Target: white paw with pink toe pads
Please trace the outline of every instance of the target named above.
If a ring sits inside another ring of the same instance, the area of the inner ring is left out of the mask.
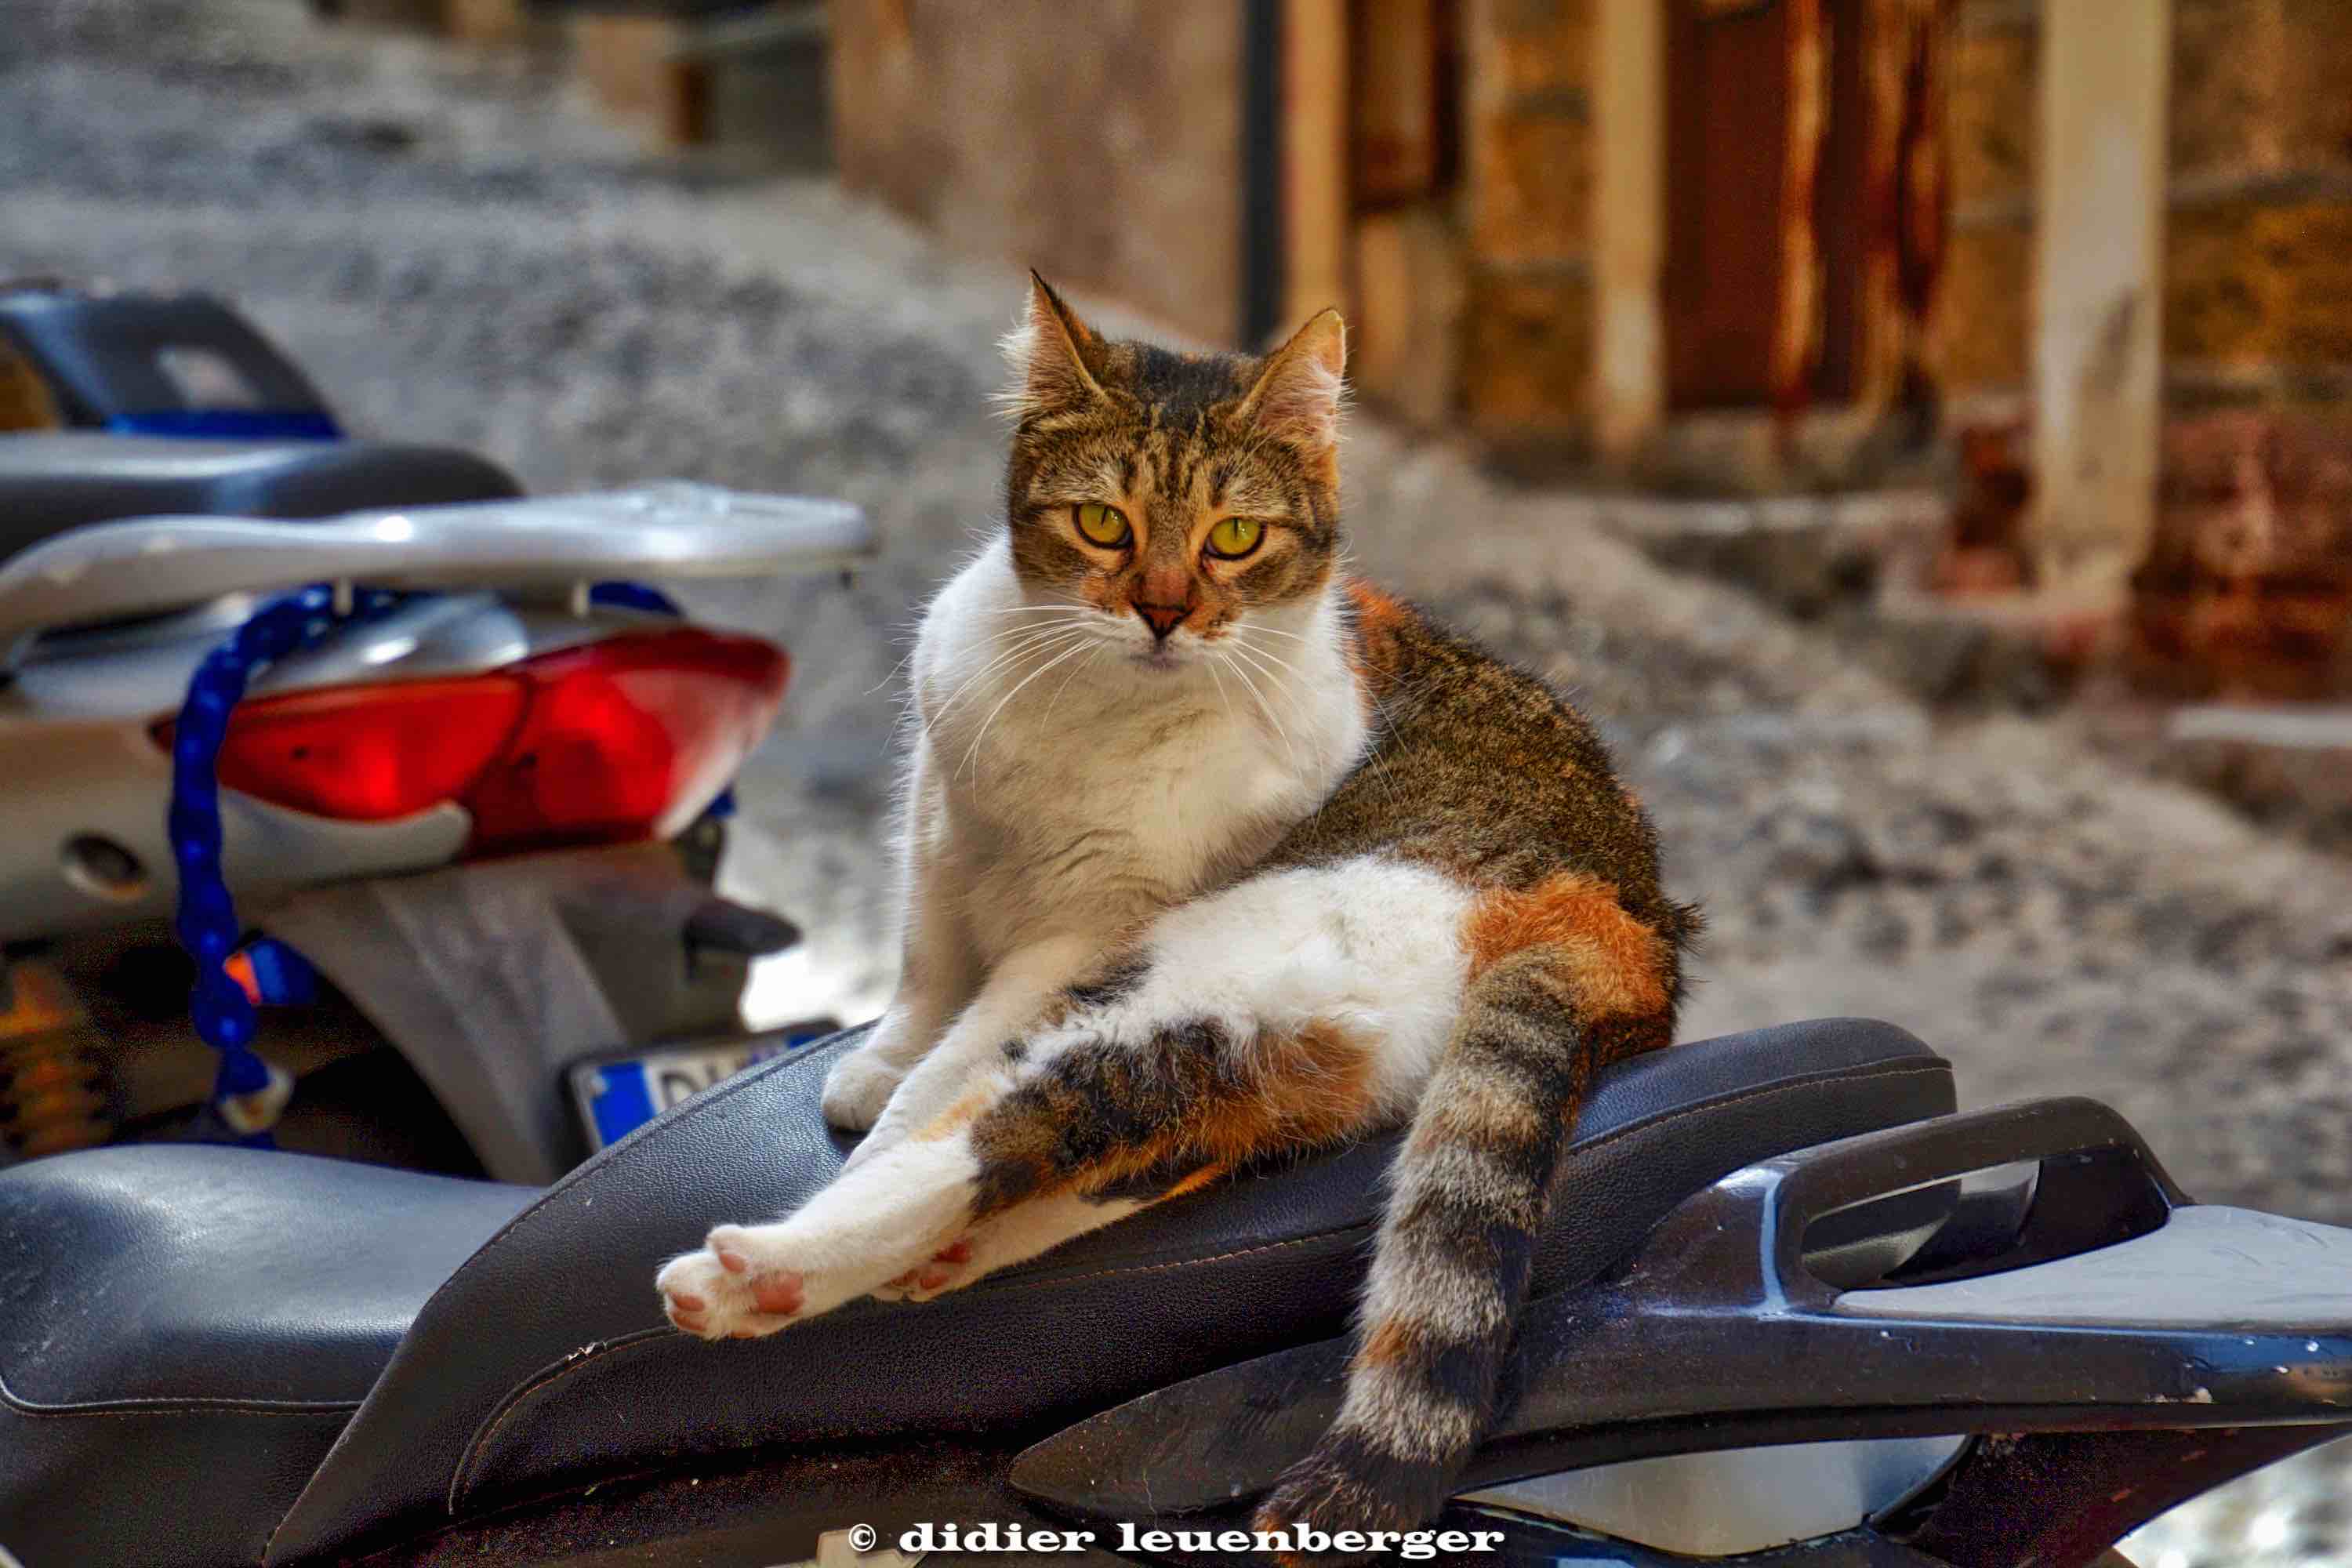
[[[703,1248],[671,1259],[656,1276],[666,1315],[675,1327],[707,1340],[761,1337],[833,1310],[936,1261],[969,1221],[976,1167],[964,1138],[902,1145],[839,1177],[783,1222],[762,1226],[721,1225],[709,1232]]]

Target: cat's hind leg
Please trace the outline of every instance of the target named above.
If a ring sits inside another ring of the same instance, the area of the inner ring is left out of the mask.
[[[1024,1203],[974,1225],[970,1230],[913,1269],[877,1289],[876,1296],[886,1300],[925,1301],[963,1287],[1001,1269],[1032,1259],[1067,1241],[1131,1215],[1158,1202],[1202,1188],[1225,1173],[1224,1166],[1210,1164],[1181,1174],[1131,1183],[1118,1190],[1065,1193]]]
[[[719,1226],[698,1251],[671,1260],[656,1278],[672,1324],[706,1338],[758,1337],[908,1277],[919,1279],[935,1254],[950,1253],[977,1216],[971,1212],[982,1173],[967,1136],[971,1118],[1009,1089],[1015,1076],[999,1047],[1030,1026],[1093,955],[1091,942],[1057,936],[1019,950],[1002,963],[940,1041],[923,1054],[892,1092],[887,1107],[835,1179],[788,1218],[768,1226]]]
[[[1267,1152],[1326,1143],[1403,1114],[1451,1028],[1459,1004],[1464,960],[1457,932],[1465,895],[1439,875],[1377,858],[1265,875],[1164,915],[1137,946],[1110,959],[1063,998],[1052,1022],[997,1047],[1003,1093],[991,1101],[966,1100],[980,1173],[972,1227],[952,1246],[877,1292],[888,1299],[928,1300],[1221,1176],[1234,1165]]]
[[[722,1225],[710,1231],[702,1248],[670,1260],[656,1277],[667,1316],[676,1327],[707,1339],[758,1337],[826,1311],[884,1285],[950,1246],[968,1226],[977,1172],[965,1140],[911,1141],[837,1178],[786,1219],[770,1225]]]
[[[1114,1037],[1076,1019],[1018,1041],[1027,1059],[970,1093],[934,1122],[842,1175],[788,1219],[772,1226],[716,1227],[701,1250],[671,1261],[656,1279],[672,1324],[707,1339],[760,1337],[868,1293],[888,1300],[926,1300],[1212,1181],[1239,1161],[1284,1148],[1324,1145],[1360,1131],[1377,1121],[1372,1043],[1327,1024],[1282,1038],[1233,1036],[1216,1022],[1185,1016],[1131,1039]]]
[[[1364,860],[1266,874],[1164,914],[1118,969],[1118,984],[1074,986],[1048,1021],[1006,1037],[969,1063],[961,1096],[772,1226],[719,1227],[702,1250],[673,1261],[658,1278],[674,1324],[709,1338],[770,1332],[913,1275],[918,1293],[952,1288],[1266,1154],[1329,1144],[1403,1115],[1453,1026],[1467,963],[1458,934],[1467,897],[1440,874],[1389,862]],[[927,1269],[968,1239],[970,1255],[950,1278],[922,1285]],[[919,1072],[946,1065],[936,1053]]]

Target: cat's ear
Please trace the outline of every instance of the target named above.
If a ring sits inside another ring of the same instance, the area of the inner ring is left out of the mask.
[[[1341,410],[1346,346],[1344,323],[1337,310],[1326,309],[1303,325],[1282,347],[1268,356],[1242,408],[1242,417],[1255,428],[1318,454],[1335,454]]]
[[[1086,358],[1101,341],[1033,269],[1032,286],[1024,321],[1003,340],[1002,347],[1012,371],[1012,381],[998,400],[1016,418],[1062,408],[1079,406],[1103,395]]]

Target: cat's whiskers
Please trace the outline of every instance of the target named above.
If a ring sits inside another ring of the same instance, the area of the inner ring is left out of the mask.
[[[1279,677],[1267,670],[1263,665],[1245,666],[1237,664],[1230,667],[1243,674],[1246,668],[1254,668],[1257,675],[1264,677],[1266,689],[1256,688],[1261,706],[1266,708],[1271,718],[1273,714],[1273,700],[1280,700],[1291,721],[1304,725],[1311,721],[1311,716],[1284,686]],[[1297,758],[1294,751],[1292,759],[1295,766]],[[1283,737],[1287,744],[1288,739],[1286,731]],[[1232,653],[1240,654],[1242,650],[1235,648]]]
[[[1265,679],[1273,693],[1280,698],[1294,721],[1311,731],[1318,729],[1314,707],[1303,689],[1305,681],[1293,682],[1265,661],[1271,657],[1262,649],[1254,648],[1244,641],[1236,641],[1231,650],[1247,660]],[[1285,669],[1296,674],[1296,668],[1285,661],[1276,660]]]
[[[1304,722],[1313,717],[1305,699],[1297,687],[1307,684],[1307,677],[1296,666],[1267,650],[1251,644],[1245,637],[1234,636],[1232,650],[1250,659],[1289,705],[1294,717]],[[1297,679],[1297,686],[1283,677],[1285,673]]]
[[[910,646],[908,653],[898,660],[881,680],[863,694],[870,697],[888,687],[913,659],[914,652]]]
[[[1033,660],[1045,660],[1047,668],[1068,654],[1081,649],[1092,641],[1077,630],[1058,629],[1049,634],[1029,637],[1009,652],[1001,654],[965,681],[923,729],[927,739],[945,719],[951,707],[992,673],[1007,677],[1020,673],[1025,664]],[[980,734],[985,734],[988,720],[983,720],[974,739],[975,747]],[[988,717],[993,719],[994,709]]]
[[[1368,775],[1379,779],[1392,804],[1401,804],[1406,797],[1406,785],[1399,776],[1394,759],[1387,747],[1375,743],[1367,748],[1366,758]],[[1393,734],[1400,727],[1397,705],[1382,698],[1377,689],[1366,687],[1366,694],[1383,731]],[[1391,695],[1409,699],[1412,696],[1400,685]]]
[[[1085,637],[1089,629],[1082,621],[1040,627],[1024,627],[1014,633],[1010,645],[973,672],[937,710],[923,720],[923,730],[926,737],[972,687],[1001,668],[1015,665],[1025,656],[1056,645],[1062,640]]]
[[[1066,639],[1087,636],[1090,629],[1081,625],[1056,623],[1049,626],[1020,628],[1002,644],[997,652],[969,677],[939,710],[942,716],[967,692],[992,675],[1016,665],[1027,656]]]
[[[1026,686],[1061,663],[1091,647],[1098,649],[1101,645],[1098,639],[1087,638],[1077,647],[1066,648],[1058,653],[1012,688],[983,720],[957,770],[956,776],[960,777],[964,768],[973,762],[990,727],[997,716]]]
[[[1307,696],[1317,685],[1317,679],[1286,658],[1253,642],[1249,634],[1253,630],[1269,630],[1273,628],[1237,628],[1236,648],[1261,661],[1269,661],[1294,679],[1278,683],[1302,722],[1313,722],[1314,706]]]
[[[1280,718],[1260,689],[1245,666],[1233,658],[1231,651],[1220,650],[1217,657],[1224,661],[1228,669],[1234,674],[1258,706],[1284,748],[1293,768],[1298,767],[1298,756],[1296,747]]]
[[[1213,658],[1206,662],[1206,667],[1211,674],[1230,721],[1238,723],[1238,717],[1234,709],[1218,668],[1221,659]]]
[[[1402,802],[1403,787],[1379,747],[1368,748],[1367,760],[1370,771],[1393,802]],[[1247,648],[1260,658],[1271,659],[1297,675],[1297,668],[1269,649],[1251,644],[1246,636],[1236,636],[1237,645]],[[1394,728],[1394,715],[1376,691],[1368,690],[1367,694],[1385,727]],[[1235,634],[1276,630],[1265,626],[1234,627]]]
[[[1237,647],[1244,649],[1263,659],[1268,660],[1306,684],[1309,678],[1288,659],[1255,643],[1252,638],[1255,632],[1272,628],[1255,628],[1237,625],[1228,629],[1229,633]]]
[[[1259,623],[1236,621],[1228,627],[1229,631],[1237,634],[1264,634],[1287,637],[1295,641],[1319,646],[1328,639],[1311,637]]]
[[[919,717],[926,735],[973,686],[996,668],[1016,659],[1034,646],[1059,636],[1071,636],[1076,634],[1059,627],[1028,628],[1018,635],[1011,647],[1002,649],[971,674],[933,714],[922,715],[920,711],[921,693],[918,690],[909,693],[908,708]]]
[[[1078,676],[1091,668],[1096,659],[1103,650],[1100,644],[1074,668],[1055,689],[1046,707],[1044,719],[1048,720],[1060,697]]]

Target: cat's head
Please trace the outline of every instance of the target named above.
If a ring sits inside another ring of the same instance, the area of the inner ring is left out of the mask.
[[[1337,454],[1345,333],[1338,312],[1323,311],[1271,355],[1190,354],[1100,336],[1034,276],[1025,321],[1006,342],[1015,377],[1003,400],[1014,417],[1007,498],[1012,557],[1025,588],[1041,597],[1092,607],[1105,618],[1097,629],[1149,664],[1185,663],[1246,625],[1317,603],[1329,583],[1340,551]]]

